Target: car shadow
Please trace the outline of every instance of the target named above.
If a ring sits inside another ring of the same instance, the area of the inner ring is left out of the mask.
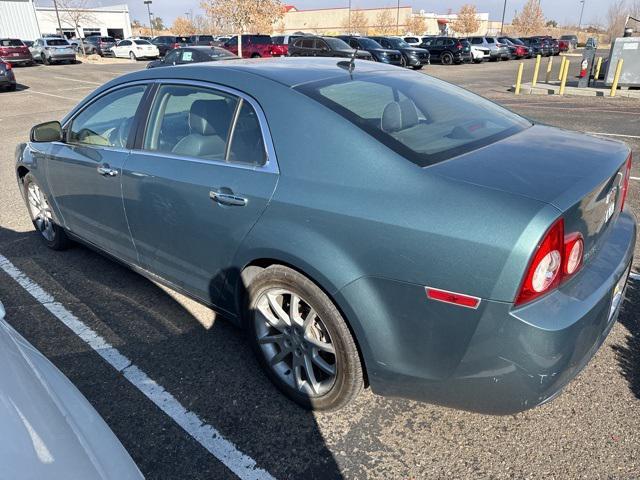
[[[637,312],[637,306],[640,305],[640,280],[629,278],[626,294],[626,298],[618,317],[618,321],[624,325],[628,331],[625,345],[615,345],[612,347],[616,353],[618,363],[622,374],[629,383],[629,387],[635,396],[640,400],[640,322]]]
[[[34,231],[18,232],[0,227],[0,245],[6,258],[170,393],[186,408],[211,425],[242,452],[256,461],[258,466],[277,478],[329,479],[342,477],[339,466],[324,440],[313,413],[301,408],[284,397],[264,375],[242,330],[194,301],[152,282],[116,262],[80,245],[63,252],[49,251]],[[0,271],[0,298],[7,308],[7,321],[44,354],[77,386],[111,427],[147,478],[221,478],[216,466],[206,467],[207,463],[215,462],[209,454],[68,329],[35,303],[29,295]]]

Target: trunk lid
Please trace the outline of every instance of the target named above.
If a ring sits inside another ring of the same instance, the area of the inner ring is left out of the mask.
[[[565,233],[580,232],[585,240],[585,259],[620,211],[623,184],[630,150],[626,145],[620,142],[545,126],[536,125],[517,134],[480,149],[430,167],[431,172],[453,179],[538,200],[555,206],[562,214],[565,220]]]

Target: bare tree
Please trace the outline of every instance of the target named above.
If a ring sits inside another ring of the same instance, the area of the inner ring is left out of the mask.
[[[469,35],[477,32],[480,27],[480,23],[478,19],[478,13],[475,5],[465,4],[461,8],[455,20],[450,25],[451,29],[457,33],[463,35]]]
[[[76,33],[76,38],[80,39],[80,45],[83,55],[86,55],[84,40],[84,35],[81,31],[81,25],[96,22],[95,16],[89,11],[88,0],[57,0],[58,8],[60,15],[61,22],[70,25]]]
[[[389,9],[381,9],[376,16],[376,24],[373,29],[374,33],[378,35],[391,35],[395,33],[396,27],[396,22],[394,17]]]
[[[356,33],[362,35],[368,35],[368,20],[365,14],[362,10],[352,10],[350,14],[349,18],[346,18],[343,24],[344,29],[350,34]]]
[[[629,13],[629,9],[625,0],[614,0],[607,10],[606,19],[606,31],[610,41],[617,37],[622,35],[623,33],[625,22]]]
[[[276,23],[284,17],[284,7],[280,0],[202,0],[201,6],[209,17],[213,24],[220,24],[228,26],[228,28],[236,33],[271,33]]]
[[[523,36],[528,36],[541,33],[545,26],[545,21],[543,13],[538,0],[527,0],[527,2],[519,13],[514,18],[512,22],[512,30]]]
[[[426,23],[425,18],[419,15],[412,15],[407,21],[406,27],[407,31],[415,35],[421,35],[426,33]]]

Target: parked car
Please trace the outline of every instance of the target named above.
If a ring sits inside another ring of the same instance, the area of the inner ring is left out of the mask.
[[[157,59],[160,55],[159,49],[153,44],[145,40],[130,40],[126,39],[119,42],[113,47],[111,49],[115,57],[126,58],[133,60],[143,59],[147,58],[152,59]]]
[[[188,46],[213,46],[215,41],[213,35],[191,35],[188,39]]]
[[[559,44],[558,40],[554,39],[549,36],[537,36],[532,38],[537,38],[541,40],[545,46],[548,51],[549,56],[555,55],[559,55],[560,51]]]
[[[225,60],[237,59],[238,57],[225,49],[218,47],[196,46],[171,50],[161,59],[147,63],[147,68],[154,68],[168,66],[172,66],[203,62]]]
[[[536,124],[472,93],[432,77],[378,63],[355,61],[355,71],[345,71],[344,63],[331,58],[283,58],[266,62],[226,61],[135,72],[115,78],[82,100],[65,118],[33,127],[29,142],[16,148],[16,180],[41,240],[52,249],[63,249],[73,238],[105,252],[144,275],[184,292],[247,328],[247,337],[266,373],[286,395],[308,408],[337,409],[351,402],[367,384],[375,393],[405,397],[487,413],[511,414],[552,400],[593,356],[615,323],[636,243],[635,217],[624,208],[631,167],[631,149],[621,142]]]
[[[381,45],[371,38],[345,35],[336,37],[341,39],[352,48],[369,52],[375,61],[386,63],[393,65],[402,65],[402,54],[397,50],[383,48]]]
[[[531,58],[533,55],[531,50],[529,46],[527,46],[523,40],[519,38],[515,37],[506,37],[511,43],[517,46],[523,46],[525,49],[525,58]]]
[[[15,75],[13,69],[12,64],[0,59],[0,88],[10,91],[15,91],[17,86],[16,81]]]
[[[489,60],[492,61],[508,60],[512,57],[507,46],[499,41],[496,37],[484,36],[471,36],[467,38],[471,45],[479,46],[490,49],[490,56]]]
[[[2,432],[0,439],[0,462],[3,479],[84,479],[125,480],[143,479],[142,475],[130,456],[106,423],[72,383],[41,353],[4,320],[5,314],[4,308],[0,302],[0,361],[3,367],[0,379],[0,425]]]
[[[24,44],[21,40],[12,38],[0,38],[0,59],[9,62],[13,65],[33,65],[34,61],[28,46]]]
[[[541,39],[537,37],[521,37],[520,39],[530,50],[532,56],[536,56],[539,55],[543,57],[551,55],[551,47],[548,42],[545,42]]]
[[[572,49],[571,44],[572,43],[568,40],[564,40],[560,39],[559,42],[559,48],[560,52],[568,52]]]
[[[417,70],[430,63],[430,54],[429,49],[413,47],[399,37],[371,36],[367,38],[373,39],[383,47],[383,48],[397,50],[402,54],[402,66],[411,68]]]
[[[63,62],[74,63],[76,62],[76,52],[66,39],[57,37],[45,37],[36,40],[32,48],[32,55],[35,60],[39,60],[46,65]]]
[[[577,48],[578,42],[578,37],[575,35],[562,35],[559,40],[561,40],[568,41],[570,45],[570,49],[574,49]]]
[[[355,58],[363,60],[373,60],[372,55],[368,52],[360,50],[356,51],[341,39],[333,37],[305,36],[294,41],[289,47],[289,55],[295,57],[302,56],[325,57],[338,57],[349,58],[355,55]]]
[[[597,38],[593,37],[589,37],[585,45],[585,49],[590,49],[597,50],[598,46],[598,43]]]
[[[274,45],[282,46],[282,48],[286,50],[286,54],[288,54],[288,49],[290,44],[297,39],[302,37],[304,35],[277,35],[271,37]]]
[[[114,37],[108,36],[93,35],[85,37],[84,43],[85,47],[85,52],[88,54],[96,54],[102,56],[111,55],[113,54],[111,50],[117,43]]]
[[[477,46],[471,45],[471,53],[472,59],[474,63],[481,63],[490,58],[490,49],[481,46]]]
[[[528,47],[520,42],[516,43],[515,39],[511,39],[510,37],[498,37],[498,41],[503,44],[506,45],[509,50],[510,56],[511,58],[515,59],[530,58],[530,51]]]
[[[157,36],[152,39],[151,43],[157,47],[161,56],[163,56],[169,51],[173,49],[180,48],[188,46],[189,42],[188,37],[181,36],[165,35]]]
[[[288,48],[283,45],[274,44],[269,35],[248,35],[242,35],[242,58],[277,57],[287,55]],[[238,36],[232,36],[222,47],[238,56]]]
[[[426,40],[422,46],[430,51],[431,61],[438,61],[443,64],[447,65],[458,64],[472,61],[471,50],[470,44],[466,43],[459,39],[448,37],[431,37]]]

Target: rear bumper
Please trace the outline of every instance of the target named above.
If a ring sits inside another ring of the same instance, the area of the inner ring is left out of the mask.
[[[31,55],[27,56],[15,57],[0,57],[0,59],[5,61],[5,62],[17,65],[32,63],[33,59]]]
[[[537,406],[550,400],[585,366],[605,340],[617,317],[617,309],[611,314],[612,292],[631,264],[636,235],[635,218],[623,212],[605,234],[598,252],[576,276],[552,293],[515,310],[510,303],[483,300],[476,310],[426,300],[423,286],[375,278],[364,278],[351,283],[339,292],[338,300],[351,322],[362,349],[370,384],[375,393],[414,399],[461,409],[492,414],[511,414]]]
[[[62,61],[75,60],[77,55],[73,54],[50,54],[49,57],[51,61]]]

